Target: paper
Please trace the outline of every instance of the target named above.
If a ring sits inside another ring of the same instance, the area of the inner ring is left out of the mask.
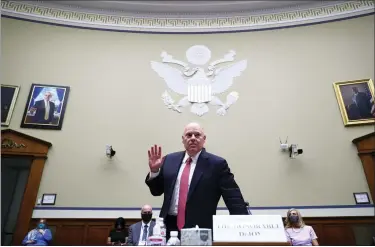
[[[46,204],[54,204],[55,202],[55,195],[44,195],[43,200],[43,202],[41,203]]]

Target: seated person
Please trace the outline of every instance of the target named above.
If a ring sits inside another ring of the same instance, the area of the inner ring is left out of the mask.
[[[154,228],[156,222],[152,221],[152,207],[149,205],[144,205],[141,210],[141,219],[143,220],[134,224],[129,227],[129,236],[127,242],[128,245],[146,245],[147,240],[149,236],[152,236],[153,232],[153,226]]]
[[[125,229],[125,219],[121,217],[120,217],[115,221],[115,225],[114,229],[112,229],[107,240],[107,244],[110,245],[125,245],[126,243],[127,232]]]
[[[288,240],[292,246],[313,246],[311,245],[317,246],[319,245],[317,239],[317,237],[313,228],[312,227],[305,224],[301,215],[299,211],[295,209],[291,208],[287,213],[287,216],[285,220],[285,229],[286,235]]]
[[[36,228],[29,231],[22,242],[22,245],[29,246],[45,246],[49,245],[51,240],[52,240],[52,234],[50,230],[47,226],[46,221],[45,219],[40,219],[38,223]]]

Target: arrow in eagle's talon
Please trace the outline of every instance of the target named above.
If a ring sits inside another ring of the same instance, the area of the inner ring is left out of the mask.
[[[172,105],[173,109],[178,112],[181,113],[181,110],[179,108],[181,107],[178,105]]]

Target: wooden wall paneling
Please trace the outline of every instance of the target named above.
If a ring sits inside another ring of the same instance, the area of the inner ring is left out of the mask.
[[[318,236],[318,240],[320,244],[325,246],[340,245],[352,246],[357,245],[358,240],[356,239],[356,235],[354,230],[354,226],[359,225],[368,225],[371,229],[371,226],[375,227],[375,217],[318,217],[314,218],[306,218],[305,220],[306,224],[314,226],[314,230],[317,229],[316,232]],[[340,239],[336,238],[340,235]]]
[[[86,236],[85,231],[86,227],[85,226],[85,222],[70,222],[72,223],[62,224],[57,227],[56,233],[53,241],[54,245],[73,246],[81,246],[85,244],[85,240]]]
[[[9,157],[30,157],[33,161],[31,166],[27,184],[24,193],[22,202],[19,211],[16,225],[13,237],[13,245],[21,245],[21,243],[28,231],[33,211],[37,198],[37,196],[46,158],[49,149],[52,145],[51,143],[25,134],[11,129],[3,129],[1,132],[1,155]]]
[[[88,231],[86,241],[86,245],[92,246],[99,245],[103,245],[100,243],[106,243],[110,232],[111,228],[107,226],[103,226],[89,225],[87,231]]]
[[[323,225],[324,240],[322,244],[322,245],[329,246],[355,246],[356,244],[354,233],[350,225],[332,224]]]
[[[312,224],[307,224],[311,226],[312,226],[318,238],[318,241],[321,245],[322,240],[324,243],[324,235],[322,229],[322,225],[320,224],[314,223]]]
[[[114,224],[111,224],[108,220],[106,221],[100,221],[88,222],[87,227],[87,235],[85,244],[88,245],[92,246],[99,245],[103,245],[100,243],[106,243],[110,232],[114,226]]]
[[[53,236],[53,245],[73,245],[77,246],[81,245],[100,246],[106,245],[107,238],[110,230],[114,227],[114,219],[47,219],[48,225],[52,226],[56,226],[56,232]],[[305,217],[304,219],[307,225],[311,225],[317,234],[320,245],[331,246],[335,245],[354,246],[358,242],[355,237],[355,226],[365,226],[369,229],[375,229],[375,217]],[[130,225],[139,221],[139,219],[126,219],[127,227]],[[38,219],[34,219],[30,227],[34,227]],[[367,242],[372,240],[368,239]]]
[[[375,242],[373,242],[373,238],[375,237],[375,223],[373,224],[356,224],[352,225],[352,227],[355,237],[357,246],[368,246],[375,245]]]

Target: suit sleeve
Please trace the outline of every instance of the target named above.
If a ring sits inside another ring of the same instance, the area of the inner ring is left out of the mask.
[[[152,195],[155,196],[161,196],[164,192],[164,184],[163,169],[166,159],[167,156],[166,155],[163,159],[163,163],[160,169],[159,174],[155,177],[150,178],[150,172],[146,177],[145,182],[149,188]]]
[[[247,215],[249,214],[243,197],[239,187],[235,181],[234,176],[231,172],[229,167],[225,159],[220,166],[219,183],[221,194],[228,209],[231,215]]]
[[[35,101],[32,107],[33,108],[38,108],[39,104],[39,101]]]
[[[132,230],[132,226],[129,226],[128,233],[127,245],[133,245],[133,241]]]

